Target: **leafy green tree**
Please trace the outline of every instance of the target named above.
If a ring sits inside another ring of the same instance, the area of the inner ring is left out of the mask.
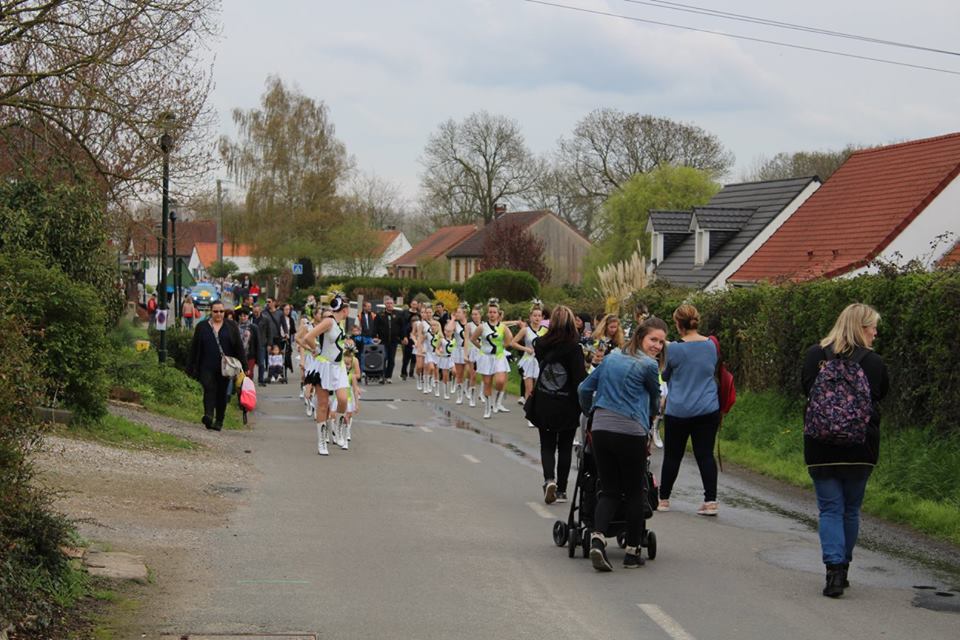
[[[638,239],[645,250],[649,247],[649,235],[646,231],[649,210],[654,209],[669,209],[682,210],[705,204],[721,187],[712,180],[708,172],[688,167],[663,165],[647,173],[638,174],[626,182],[621,189],[609,197],[601,210],[601,222],[599,232],[603,237],[588,256],[586,273],[591,283],[595,282],[595,268],[601,265],[628,259],[636,249]]]
[[[213,261],[207,269],[207,271],[212,278],[225,278],[232,274],[237,273],[239,269],[238,265],[234,262],[228,259],[224,259],[223,261]]]

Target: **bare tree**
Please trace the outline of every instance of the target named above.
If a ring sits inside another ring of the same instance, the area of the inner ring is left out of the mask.
[[[498,201],[514,198],[524,200],[534,191],[543,165],[526,147],[523,136],[516,121],[480,110],[458,123],[452,120],[445,121],[430,138],[421,161],[425,170],[421,180],[423,208],[431,212],[437,224],[465,224],[478,221],[489,222],[494,218],[494,207]]]
[[[599,197],[586,193],[569,165],[554,162],[543,172],[534,192],[528,200],[529,208],[534,209],[547,209],[552,211],[586,237],[593,239],[597,234],[597,221],[603,200]]]
[[[176,116],[171,171],[182,182],[205,172],[211,159],[206,134],[213,115],[206,102],[210,87],[210,70],[197,54],[208,38],[215,36],[219,0],[6,0],[0,7],[0,144],[26,161],[44,162],[53,155],[87,173],[93,169],[117,200],[149,183],[159,183],[157,139],[161,114],[173,112]]]
[[[824,181],[832,175],[850,156],[855,151],[865,148],[853,145],[848,145],[842,149],[833,151],[797,152],[793,153],[779,152],[771,158],[761,157],[754,163],[754,167],[743,176],[746,181],[762,181],[811,176],[815,175]]]
[[[360,173],[351,180],[348,190],[347,205],[353,215],[363,215],[372,229],[385,229],[389,227],[398,227],[402,225],[407,214],[407,203],[399,186],[371,173]]]

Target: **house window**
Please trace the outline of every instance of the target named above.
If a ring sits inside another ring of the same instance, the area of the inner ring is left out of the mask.
[[[704,265],[709,259],[709,231],[697,228],[696,232],[695,243],[695,265]]]

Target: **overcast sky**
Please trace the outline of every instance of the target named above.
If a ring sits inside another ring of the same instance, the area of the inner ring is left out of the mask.
[[[326,102],[338,134],[360,169],[399,184],[411,199],[417,195],[421,154],[428,137],[442,121],[483,109],[517,120],[532,151],[549,154],[586,114],[599,106],[693,122],[716,135],[737,158],[730,179],[736,179],[760,157],[786,151],[839,148],[848,143],[877,144],[960,131],[960,76],[800,51],[532,4],[519,0],[224,0],[222,38],[213,44],[215,88],[212,97],[223,133],[232,134],[231,109],[257,107],[267,75],[276,74],[310,97]],[[801,2],[745,0],[682,0],[686,4],[944,49],[959,49],[960,3],[955,0],[808,0]],[[855,42],[677,12],[619,0],[553,0],[557,3],[960,71],[960,57]]]

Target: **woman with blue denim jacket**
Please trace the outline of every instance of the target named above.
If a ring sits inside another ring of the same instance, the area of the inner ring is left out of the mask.
[[[636,568],[644,564],[639,549],[643,527],[644,513],[646,460],[648,455],[648,436],[652,413],[659,402],[659,368],[655,358],[663,349],[666,339],[666,326],[661,319],[651,318],[637,329],[630,342],[622,351],[609,353],[578,389],[582,410],[586,413],[593,412],[592,433],[593,452],[602,488],[595,511],[590,553],[594,568],[598,571],[612,571],[612,566],[607,557],[604,533],[618,510],[621,500],[625,501],[627,522],[625,568]]]

